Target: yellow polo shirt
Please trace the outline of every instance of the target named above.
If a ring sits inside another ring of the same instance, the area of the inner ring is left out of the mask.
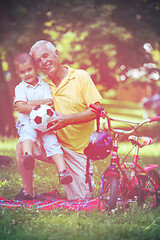
[[[55,110],[60,113],[67,114],[72,114],[84,111],[88,108],[91,103],[95,103],[100,101],[101,97],[92,80],[86,71],[82,70],[75,70],[67,66],[63,66],[68,68],[68,74],[61,82],[57,88],[54,83],[47,76],[42,79],[49,84],[51,89],[52,94],[54,99]],[[89,122],[80,124],[70,125],[57,131],[59,142],[65,147],[76,152],[80,153],[84,153],[84,148],[88,145],[90,136],[95,129],[95,120]]]

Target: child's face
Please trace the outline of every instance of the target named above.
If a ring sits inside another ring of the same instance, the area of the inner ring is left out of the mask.
[[[20,79],[27,83],[32,85],[35,86],[37,84],[38,80],[36,77],[36,69],[32,62],[29,60],[28,60],[24,63],[19,65],[16,72]]]

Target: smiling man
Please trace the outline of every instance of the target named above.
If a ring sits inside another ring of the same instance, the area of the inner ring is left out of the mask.
[[[85,182],[86,178],[86,167],[87,159],[84,153],[84,149],[88,144],[90,135],[95,129],[95,122],[96,114],[92,112],[91,108],[89,107],[91,103],[99,106],[101,97],[89,75],[83,70],[76,70],[61,64],[59,52],[52,43],[44,40],[42,40],[35,43],[31,48],[30,53],[34,59],[37,65],[46,76],[43,80],[49,84],[52,92],[56,112],[58,112],[58,117],[52,122],[53,126],[49,131],[57,131],[59,141],[62,147],[66,164],[72,174],[73,182],[64,187],[65,192],[67,199],[87,198],[91,198],[95,188],[93,176],[93,168],[91,163],[90,167],[90,174],[92,189],[89,189],[89,185]],[[26,172],[21,163],[22,159],[21,152],[21,146],[17,143],[17,160],[20,172],[22,177],[24,189],[27,193],[33,189],[33,172],[31,171]]]

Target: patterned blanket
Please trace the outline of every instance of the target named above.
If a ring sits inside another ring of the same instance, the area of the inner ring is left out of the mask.
[[[92,211],[99,208],[98,207],[99,198],[85,199],[68,200],[60,198],[55,198],[55,191],[53,191],[51,192],[45,193],[37,195],[35,200],[31,201],[29,200],[9,200],[2,197],[0,197],[0,207],[3,208],[1,207],[11,208],[11,209],[23,207],[30,208],[34,207],[35,208],[46,211],[47,210],[51,211],[57,208],[62,209],[67,209],[71,211],[73,210],[80,211]]]

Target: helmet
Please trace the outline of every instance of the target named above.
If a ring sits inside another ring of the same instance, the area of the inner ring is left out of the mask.
[[[94,160],[102,160],[108,156],[110,155],[112,148],[112,139],[110,135],[107,131],[99,130],[97,131],[92,133],[90,137],[89,145],[84,149],[84,153],[89,159]]]

